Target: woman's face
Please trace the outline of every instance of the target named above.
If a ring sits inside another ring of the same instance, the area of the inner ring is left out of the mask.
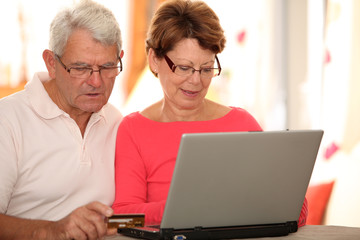
[[[195,71],[191,76],[180,76],[173,72],[164,58],[155,60],[157,61],[156,66],[151,68],[157,70],[158,75],[164,94],[164,99],[166,104],[169,104],[179,109],[195,109],[201,106],[206,95],[212,79],[208,77],[201,77],[199,71]],[[196,39],[187,39],[182,40],[176,44],[173,50],[169,51],[166,55],[177,67],[179,65],[187,67],[191,67],[197,70],[205,68],[214,68],[215,54],[209,50],[202,49]]]

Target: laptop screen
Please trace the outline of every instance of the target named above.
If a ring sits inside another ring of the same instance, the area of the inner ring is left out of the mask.
[[[185,229],[200,227],[215,227],[266,224],[281,223],[298,220],[301,209],[317,155],[323,133],[322,130],[301,130],[297,131],[239,132],[184,134],[182,138],[165,209],[160,228]]]

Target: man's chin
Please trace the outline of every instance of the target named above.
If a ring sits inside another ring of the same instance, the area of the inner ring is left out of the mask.
[[[79,109],[83,110],[83,111],[91,113],[100,111],[102,108],[107,102],[104,97],[101,99],[93,99],[91,100],[87,99],[87,101],[82,101],[82,102],[78,104]]]
[[[89,105],[81,106],[80,109],[86,112],[91,113],[95,113],[100,111],[104,105],[105,104],[99,105],[99,104],[97,105]]]

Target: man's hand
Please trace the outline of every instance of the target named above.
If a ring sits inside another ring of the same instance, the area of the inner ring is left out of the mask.
[[[66,217],[58,221],[51,221],[37,220],[23,219],[5,215],[0,213],[0,239],[34,239],[39,240],[43,239],[50,240],[67,240],[74,239],[78,240],[87,239],[91,240],[94,239],[101,239],[107,235],[111,235],[116,234],[117,229],[108,230],[104,218],[109,217],[113,214],[113,210],[109,207],[99,202],[93,202],[76,209]]]
[[[113,214],[113,210],[109,207],[99,202],[93,202],[78,208],[66,217],[50,225],[51,238],[56,239],[77,239],[75,240],[88,239],[90,240],[95,239],[100,239],[107,235],[116,233],[116,231],[114,230],[107,232],[107,225],[105,222],[105,217],[109,217]]]

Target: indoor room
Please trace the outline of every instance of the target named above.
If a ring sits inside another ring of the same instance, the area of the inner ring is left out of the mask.
[[[253,1],[241,0],[204,0],[217,14],[226,36],[225,50],[217,55],[221,66],[221,74],[213,79],[206,98],[225,105],[243,108],[253,115],[265,131],[284,130],[323,129],[324,133],[306,196],[309,204],[308,225],[334,225],[360,228],[360,187],[360,96],[358,92],[360,88],[360,0],[257,0]],[[41,54],[49,45],[49,24],[58,10],[78,0],[32,0],[15,0],[6,2],[0,9],[0,27],[1,31],[0,50],[0,99],[24,89],[27,82],[31,80],[35,72],[47,71]],[[124,55],[122,59],[123,71],[118,75],[109,101],[124,115],[143,110],[150,103],[160,100],[163,95],[159,80],[150,70],[145,49],[145,42],[151,19],[155,11],[164,0],[96,0],[113,11],[120,25]]]

